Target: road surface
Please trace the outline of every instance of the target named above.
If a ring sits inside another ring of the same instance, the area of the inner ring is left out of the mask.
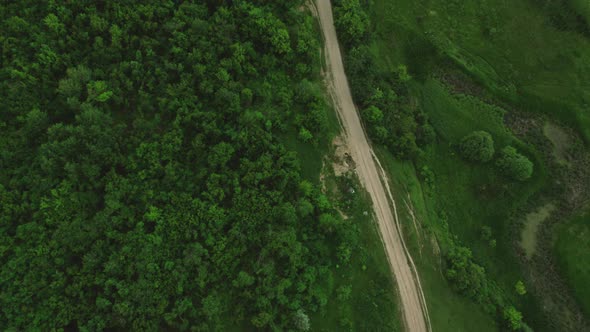
[[[380,232],[392,272],[397,284],[403,312],[404,323],[408,331],[415,332],[422,332],[429,331],[428,314],[420,284],[412,259],[404,244],[395,209],[395,203],[391,195],[385,174],[371,148],[364,131],[355,106],[353,102],[349,86],[345,73],[337,36],[334,25],[330,0],[315,0],[316,14],[319,18],[325,44],[326,70],[329,91],[336,107],[345,133],[345,138],[351,152],[352,157],[356,164],[356,172],[362,184],[367,190],[371,197]]]

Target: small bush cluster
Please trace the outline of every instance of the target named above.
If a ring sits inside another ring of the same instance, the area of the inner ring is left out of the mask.
[[[493,137],[488,132],[482,131],[474,131],[463,138],[458,147],[460,153],[463,158],[471,162],[486,163],[493,159],[495,152]],[[513,146],[506,146],[500,152],[496,159],[495,165],[500,172],[506,176],[515,180],[524,181],[528,179],[532,176],[534,167],[533,163],[525,156],[521,154]]]

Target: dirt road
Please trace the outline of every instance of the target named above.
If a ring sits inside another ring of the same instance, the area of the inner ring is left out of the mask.
[[[372,200],[380,231],[391,269],[397,283],[402,306],[405,325],[408,331],[417,332],[429,331],[428,314],[420,284],[412,259],[404,244],[397,218],[396,208],[383,171],[368,142],[352,98],[348,82],[345,74],[340,50],[334,25],[330,0],[314,0],[324,37],[327,77],[331,96],[338,111],[352,157],[357,166],[356,171],[363,185],[369,193]]]

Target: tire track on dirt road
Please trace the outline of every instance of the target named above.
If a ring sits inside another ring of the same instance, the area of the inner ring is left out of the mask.
[[[314,12],[319,18],[320,23],[324,38],[324,49],[326,61],[326,73],[329,91],[339,115],[340,120],[345,132],[345,138],[350,149],[351,155],[357,166],[356,171],[361,182],[370,195],[384,246],[392,273],[397,283],[405,325],[408,331],[415,332],[431,331],[426,304],[414,263],[405,245],[397,217],[397,210],[383,170],[372,150],[362,126],[357,110],[353,102],[348,82],[345,73],[339,45],[333,21],[332,9],[330,0],[315,0]]]

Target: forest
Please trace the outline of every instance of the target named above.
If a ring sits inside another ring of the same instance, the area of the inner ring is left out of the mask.
[[[337,145],[343,131],[327,89],[324,41],[312,1],[296,0],[35,1],[25,0],[0,3],[0,297],[0,330],[18,331],[401,331],[404,326],[396,285],[372,211],[371,198],[354,171],[354,160]],[[415,263],[430,315],[428,325],[435,331],[581,331],[590,330],[590,91],[590,5],[580,0],[531,1],[459,0],[332,0],[334,21],[352,96],[366,132],[397,206],[396,217]]]
[[[304,146],[313,160],[329,138],[329,109],[320,80],[320,40],[313,17],[305,9],[303,1],[207,1],[84,2],[18,1],[0,4],[1,83],[0,196],[0,328],[9,331],[146,331],[309,330],[311,316],[327,311],[338,283],[329,282],[338,263],[345,267],[359,244],[359,226],[344,224],[332,198],[325,195],[295,147]],[[343,302],[351,297],[350,285],[338,288]],[[389,287],[390,280],[382,277],[376,290]],[[358,287],[359,294],[370,292],[369,288]]]

